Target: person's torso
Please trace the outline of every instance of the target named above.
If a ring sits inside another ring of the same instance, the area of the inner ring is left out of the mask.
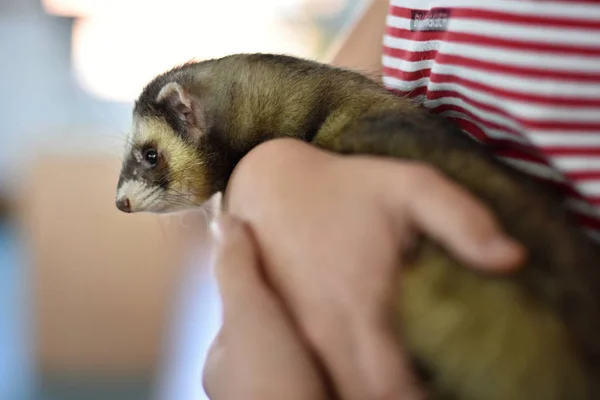
[[[539,1],[423,0],[391,0],[383,49],[383,81],[388,89],[418,99],[429,109],[454,120],[466,131],[490,147],[500,159],[539,178],[551,181],[565,191],[569,199],[568,205],[588,232],[600,238],[600,62],[600,2]]]

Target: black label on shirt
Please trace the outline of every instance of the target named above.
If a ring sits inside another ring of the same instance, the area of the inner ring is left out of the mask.
[[[447,28],[450,16],[450,9],[444,8],[436,8],[429,10],[411,10],[411,31],[445,31]]]

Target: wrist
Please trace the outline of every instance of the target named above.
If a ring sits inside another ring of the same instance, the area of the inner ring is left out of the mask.
[[[325,151],[300,140],[287,138],[269,140],[258,145],[245,155],[234,169],[229,179],[228,188],[223,199],[224,204],[228,204],[232,197],[236,197],[235,193],[272,193],[277,189],[285,190],[289,189],[291,183],[299,183],[303,181],[309,176],[313,179],[315,173],[322,174],[328,161],[339,158],[339,156]]]
[[[286,167],[306,166],[308,161],[314,161],[315,158],[323,159],[337,157],[339,156],[319,148],[312,144],[295,138],[277,138],[259,144],[252,149],[243,158],[237,166],[245,168],[247,167],[241,163],[248,164],[253,168],[261,168],[265,167],[272,169],[273,165],[280,165]]]

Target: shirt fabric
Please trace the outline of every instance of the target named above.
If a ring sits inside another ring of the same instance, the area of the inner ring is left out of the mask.
[[[420,0],[390,0],[383,46],[383,83],[389,90],[416,99],[431,111],[453,120],[465,131],[487,146],[502,160],[521,170],[558,187],[568,198],[567,205],[588,234],[600,239],[600,1],[544,1]]]

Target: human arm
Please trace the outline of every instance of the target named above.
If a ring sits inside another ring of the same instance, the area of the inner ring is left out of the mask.
[[[203,374],[204,389],[211,400],[323,400],[327,399],[324,382],[309,351],[276,295],[268,286],[264,278],[259,254],[250,231],[244,224],[228,215],[224,215],[212,225],[216,247],[214,263],[223,309],[223,325],[209,352]]]
[[[389,4],[389,0],[371,0],[355,21],[349,25],[348,29],[341,37],[337,45],[332,48],[331,54],[327,57],[331,64],[335,66],[353,69],[370,74],[378,73],[381,69],[382,44],[382,40],[385,30],[385,20]]]
[[[355,156],[350,157],[331,154],[294,139],[279,139],[259,145],[241,161],[231,178],[225,200],[228,211],[246,221],[255,232],[268,276],[291,309],[300,329],[308,338],[330,373],[342,399],[416,399],[420,396],[385,318],[401,253],[410,247],[414,232],[424,232],[436,238],[452,252],[475,267],[501,271],[514,267],[523,255],[521,248],[503,236],[491,214],[477,201],[429,167],[420,164]]]

